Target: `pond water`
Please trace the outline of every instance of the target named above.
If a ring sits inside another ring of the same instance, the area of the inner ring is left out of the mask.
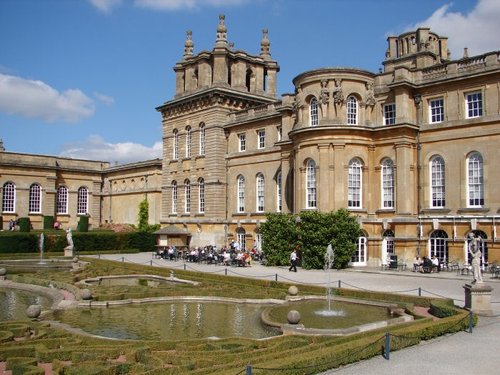
[[[26,308],[33,304],[38,304],[42,306],[42,310],[49,309],[52,303],[51,299],[43,296],[36,295],[35,293],[26,291],[11,289],[6,289],[0,288],[0,321],[27,319]]]
[[[76,309],[55,311],[45,318],[59,321],[92,334],[106,337],[123,339],[158,340],[174,340],[197,339],[211,337],[223,338],[237,336],[257,339],[275,336],[282,334],[278,330],[268,327],[261,323],[260,316],[264,305],[211,302],[181,302],[130,305],[106,308]]]
[[[390,319],[391,317],[386,307],[374,306],[358,303],[353,303],[341,301],[332,301],[330,309],[328,301],[322,300],[307,300],[269,308],[268,315],[271,320],[280,323],[287,323],[287,315],[290,310],[296,310],[301,314],[300,324],[302,324],[307,328],[330,329],[341,329]],[[330,310],[331,314],[326,313]]]

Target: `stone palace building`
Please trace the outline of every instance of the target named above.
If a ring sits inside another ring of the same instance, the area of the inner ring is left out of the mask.
[[[272,59],[267,29],[263,33],[258,56],[236,49],[228,41],[224,15],[219,18],[213,50],[195,53],[192,35],[188,30],[181,60],[174,67],[176,83],[174,97],[156,108],[162,117],[163,159],[115,166],[99,161],[79,160],[40,155],[0,152],[3,228],[11,218],[29,216],[34,227],[41,227],[43,215],[52,215],[65,226],[75,226],[79,215],[88,214],[93,228],[106,223],[137,223],[138,203],[146,197],[150,205],[150,223],[160,223],[166,234],[182,234],[189,246],[226,245],[236,238],[244,247],[261,246],[259,228],[267,212],[299,213],[311,210],[326,212],[345,208],[357,217],[364,234],[358,241],[358,250],[352,260],[352,266],[378,265],[391,253],[410,265],[415,255],[436,256],[444,261],[467,262],[467,240],[471,233],[481,237],[484,262],[500,261],[497,227],[500,216],[500,164],[500,50],[469,58],[465,48],[463,57],[451,61],[446,38],[424,28],[389,38],[382,70],[376,73],[355,68],[331,67],[302,72],[293,79],[295,92],[276,97],[278,62]]]

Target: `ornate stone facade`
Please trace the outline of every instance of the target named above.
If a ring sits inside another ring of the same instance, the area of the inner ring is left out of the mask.
[[[214,49],[195,53],[193,33],[187,33],[182,59],[175,65],[176,89],[172,99],[157,107],[162,119],[163,154],[160,172],[158,162],[112,167],[92,161],[77,176],[84,175],[93,197],[100,197],[90,213],[94,225],[109,221],[129,221],[133,217],[125,209],[137,206],[145,190],[154,199],[150,202],[151,220],[165,226],[174,225],[191,234],[190,246],[226,245],[235,238],[248,248],[260,244],[259,228],[267,212],[300,213],[307,210],[329,211],[346,208],[358,218],[364,232],[352,265],[379,265],[389,253],[410,265],[415,255],[428,256],[435,255],[444,262],[467,262],[467,239],[470,231],[482,237],[484,262],[500,261],[497,226],[500,216],[500,170],[494,167],[499,160],[497,146],[500,142],[500,70],[499,51],[450,61],[446,39],[425,28],[389,38],[383,70],[376,73],[353,68],[326,68],[303,72],[293,79],[294,93],[276,97],[276,80],[280,65],[271,58],[271,44],[268,31],[264,29],[258,56],[236,49],[227,41],[228,30],[221,15],[217,28]],[[47,177],[44,168],[38,177],[26,168],[5,173],[2,159],[1,185],[29,173],[31,180]],[[47,192],[53,195],[59,180],[57,169],[50,166],[51,184]],[[47,203],[47,211],[54,211],[53,203]]]

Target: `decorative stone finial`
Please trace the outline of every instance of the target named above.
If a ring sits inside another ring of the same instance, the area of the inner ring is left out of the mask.
[[[4,146],[3,141],[4,140],[0,139],[0,152],[4,152],[5,150]]]
[[[194,44],[192,40],[192,31],[190,30],[189,29],[186,33],[186,38],[184,48],[184,53],[183,58],[186,59],[187,57],[191,57],[193,54]]]
[[[463,51],[463,55],[462,58],[464,59],[469,57],[468,54],[468,49],[466,46]]]
[[[223,14],[219,15],[219,23],[217,29],[217,37],[215,45],[217,47],[227,47],[227,29],[225,25],[225,16],[226,15]]]
[[[263,32],[263,36],[261,40],[261,51],[260,55],[265,59],[269,59],[271,57],[270,52],[270,42],[268,38],[268,29],[263,29],[262,32]]]

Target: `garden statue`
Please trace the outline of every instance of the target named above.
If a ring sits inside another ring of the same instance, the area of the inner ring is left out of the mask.
[[[471,233],[470,237],[469,246],[469,252],[472,258],[471,260],[471,264],[473,276],[473,284],[478,283],[483,283],[482,275],[480,266],[482,254],[480,250],[480,246],[481,238]]]

